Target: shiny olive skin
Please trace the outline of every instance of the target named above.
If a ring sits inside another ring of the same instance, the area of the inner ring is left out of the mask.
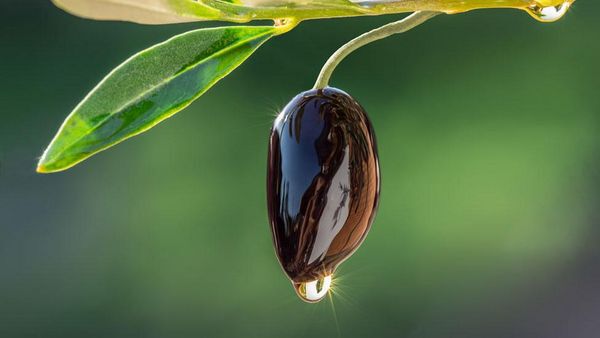
[[[351,97],[340,89],[329,88],[306,91],[296,96],[283,110],[275,120],[270,137],[268,161],[267,192],[269,217],[276,253],[282,268],[294,283],[302,283],[332,275],[339,264],[351,255],[364,240],[371,226],[378,204],[380,184],[380,173],[375,138],[371,124],[363,108]]]

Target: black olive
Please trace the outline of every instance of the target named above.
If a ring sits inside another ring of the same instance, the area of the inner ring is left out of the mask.
[[[350,96],[339,89],[327,88],[307,91],[296,96],[277,117],[271,130],[268,160],[267,191],[269,216],[276,254],[283,269],[294,285],[299,296],[306,301],[315,302],[324,297],[331,283],[331,277],[339,264],[349,257],[361,244],[369,231],[378,205],[380,182],[380,176],[376,144],[372,126],[363,108]]]

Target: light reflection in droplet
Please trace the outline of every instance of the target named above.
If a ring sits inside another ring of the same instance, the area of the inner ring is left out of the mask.
[[[330,275],[317,280],[307,282],[299,283],[294,283],[294,287],[299,297],[303,300],[307,302],[312,303],[318,302],[324,298],[328,293],[331,287],[332,281],[332,276]]]
[[[566,13],[570,7],[574,0],[568,0],[557,6],[545,6],[536,5],[532,6],[527,9],[528,13],[538,20],[544,22],[553,22],[563,17]]]

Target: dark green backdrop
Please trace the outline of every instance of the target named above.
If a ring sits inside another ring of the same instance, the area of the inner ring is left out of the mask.
[[[64,173],[43,176],[34,173],[35,162],[69,111],[108,71],[135,52],[187,30],[214,24],[154,26],[88,21],[72,17],[41,0],[0,0],[0,338],[132,337],[157,338],[219,337],[526,337],[598,337],[600,333],[600,92],[600,5],[597,0],[578,0],[569,14],[557,24],[540,24],[517,10],[490,10],[437,18],[410,33],[378,42],[353,54],[337,71],[332,83],[355,96],[369,112],[378,136],[383,179],[380,212],[364,245],[340,270],[333,302],[308,305],[298,300],[278,265],[271,244],[265,208],[266,141],[273,116],[291,97],[311,86],[323,62],[342,43],[367,30],[398,17],[362,18],[306,22],[290,33],[270,41],[245,64],[183,112],[149,132],[113,148]]]

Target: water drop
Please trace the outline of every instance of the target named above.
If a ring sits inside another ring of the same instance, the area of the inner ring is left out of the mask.
[[[536,19],[542,22],[553,22],[563,17],[566,13],[570,7],[573,1],[569,0],[555,6],[547,6],[545,7],[537,4],[532,6],[527,9],[527,12]]]
[[[330,275],[319,279],[307,282],[299,283],[294,283],[294,287],[299,297],[303,300],[310,303],[314,303],[319,301],[323,299],[327,294],[331,287],[332,281],[332,276]]]
[[[278,19],[274,19],[274,25],[277,27],[279,27],[287,25],[290,21],[289,19],[284,18],[280,18]]]

